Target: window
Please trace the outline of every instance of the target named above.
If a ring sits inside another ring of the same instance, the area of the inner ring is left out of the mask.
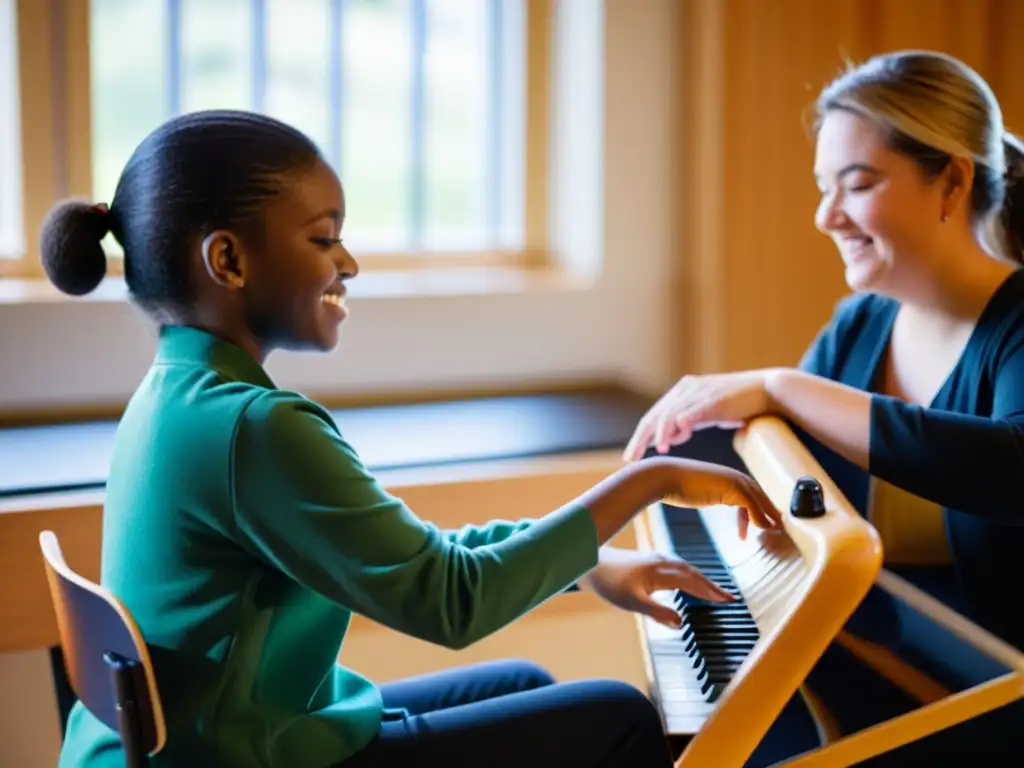
[[[14,0],[0,0],[0,170],[0,258],[8,260],[21,257],[25,249],[22,204],[20,148],[19,91],[17,78],[16,27]]]
[[[39,273],[31,237],[53,200],[75,194],[110,203],[120,171],[146,133],[173,115],[208,108],[239,108],[263,112],[295,125],[316,141],[345,184],[347,200],[346,244],[361,257],[364,268],[385,264],[535,263],[546,246],[547,74],[551,0],[83,0],[54,4],[0,0],[5,36],[13,36],[13,6],[25,12],[19,35],[25,61],[41,63],[31,78],[21,73],[22,90],[31,83],[28,102],[22,95],[22,115],[1,121],[0,156],[4,168],[48,164],[52,173],[28,176],[25,204],[16,211],[18,182],[9,173],[0,180],[0,251],[17,256],[21,269],[5,269],[0,260],[0,275]],[[11,45],[0,37],[0,101],[17,107],[17,72]]]
[[[118,175],[133,148],[146,133],[172,114],[217,107],[262,111],[298,126],[314,139],[342,177],[349,201],[346,241],[355,252],[393,252],[511,250],[521,248],[523,131],[514,129],[523,112],[524,35],[519,3],[503,0],[91,0],[91,65],[93,172],[96,199],[110,200]]]

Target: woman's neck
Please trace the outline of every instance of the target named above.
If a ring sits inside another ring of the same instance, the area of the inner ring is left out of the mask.
[[[976,322],[998,288],[1017,267],[994,258],[979,247],[974,247],[969,254],[961,251],[946,258],[939,258],[929,261],[929,269],[912,276],[907,282],[912,286],[894,296],[902,305],[901,312],[929,324],[952,327]]]

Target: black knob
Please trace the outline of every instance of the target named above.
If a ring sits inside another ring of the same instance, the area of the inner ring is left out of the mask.
[[[825,506],[822,487],[817,480],[809,476],[805,476],[797,479],[791,499],[790,512],[794,517],[803,518],[811,518],[820,517],[825,514]]]

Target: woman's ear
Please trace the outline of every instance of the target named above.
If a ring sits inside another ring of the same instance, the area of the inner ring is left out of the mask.
[[[961,208],[965,209],[969,204],[970,192],[972,188],[975,168],[972,158],[953,156],[943,172],[942,185],[943,192],[940,216],[943,222],[949,219]],[[971,213],[967,210],[968,218]]]
[[[202,243],[202,258],[207,272],[214,281],[224,287],[238,289],[244,287],[246,280],[245,261],[240,243],[237,237],[230,232],[223,230],[217,230],[206,236]]]

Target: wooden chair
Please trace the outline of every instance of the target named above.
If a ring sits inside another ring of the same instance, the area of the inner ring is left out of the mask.
[[[158,753],[164,746],[166,735],[164,716],[148,649],[134,620],[122,602],[107,590],[76,573],[65,562],[56,535],[51,531],[42,531],[39,538],[69,681],[76,696],[95,717],[120,734],[125,756],[126,768],[149,766],[149,756]]]

